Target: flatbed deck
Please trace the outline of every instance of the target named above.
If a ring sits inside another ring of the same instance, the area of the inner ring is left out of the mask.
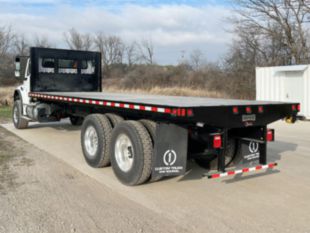
[[[243,100],[225,99],[218,98],[196,97],[174,96],[153,95],[137,94],[118,93],[104,92],[36,92],[37,94],[46,95],[50,95],[61,96],[71,98],[75,98],[95,100],[106,101],[120,102],[127,103],[140,104],[149,105],[170,107],[179,108],[202,107],[208,107],[231,106],[236,106],[259,105],[263,105],[286,104],[282,102],[260,101]]]
[[[159,121],[182,122],[190,122],[194,123],[201,122],[213,126],[234,128],[248,126],[255,126],[266,125],[272,122],[285,117],[292,112],[292,103],[285,103],[264,101],[237,100],[210,98],[194,97],[172,96],[142,95],[118,93],[98,92],[30,92],[29,97],[37,98],[44,101],[72,105],[82,105],[89,108],[88,111],[92,112],[92,108],[100,109],[104,112],[115,111],[122,115],[130,115],[133,117],[139,113],[139,117],[152,118]],[[238,107],[238,113],[233,112],[234,107]],[[263,107],[263,111],[258,110]],[[246,110],[250,107],[250,111]]]

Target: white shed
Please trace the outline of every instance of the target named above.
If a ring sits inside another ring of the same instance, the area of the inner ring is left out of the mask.
[[[275,101],[292,102],[299,102],[301,105],[301,110],[300,115],[310,119],[310,65],[296,65],[292,66],[266,67],[256,67],[256,99],[259,100]]]

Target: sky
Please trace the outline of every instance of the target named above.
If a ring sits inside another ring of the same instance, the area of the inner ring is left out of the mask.
[[[233,37],[229,32],[231,26],[227,19],[232,14],[228,0],[182,0],[178,1],[148,0],[84,0],[0,0],[0,26],[11,25],[16,32],[24,34],[29,40],[42,36],[48,38],[52,45],[59,48],[67,48],[64,39],[64,32],[72,28],[84,33],[95,33],[102,32],[107,35],[118,35],[126,42],[139,41],[144,39],[153,41],[155,53],[155,61],[160,64],[175,64],[180,61],[183,54],[187,58],[192,51],[197,49],[201,50],[206,60],[212,62],[216,61],[224,56]]]

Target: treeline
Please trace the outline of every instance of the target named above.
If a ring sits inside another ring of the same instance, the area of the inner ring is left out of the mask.
[[[176,66],[159,66],[154,59],[155,48],[151,40],[141,40],[126,44],[123,39],[114,35],[107,35],[102,32],[92,34],[79,32],[76,28],[62,34],[64,41],[70,49],[100,51],[102,55],[103,73],[106,87],[115,90],[143,90],[151,93],[153,88],[189,89],[193,91],[185,94],[212,95],[239,98],[246,98],[250,99],[255,97],[255,66],[271,66],[310,63],[309,27],[310,17],[310,5],[308,0],[265,0],[255,1],[249,0],[233,0],[235,12],[229,20],[233,25],[234,39],[226,55],[216,63],[208,63],[200,50],[191,51],[187,57],[181,57]],[[14,54],[26,55],[29,46],[50,47],[56,47],[46,39],[37,37],[30,42],[26,40],[25,36],[16,34],[10,27],[1,27],[0,32],[0,85],[10,84],[7,77],[11,76],[13,69],[12,64]]]

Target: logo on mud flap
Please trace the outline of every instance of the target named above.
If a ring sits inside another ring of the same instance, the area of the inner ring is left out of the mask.
[[[163,157],[163,161],[166,166],[173,166],[175,164],[177,157],[177,155],[175,151],[173,150],[167,150],[164,155]]]
[[[252,153],[257,153],[259,149],[259,143],[258,142],[254,142],[252,140],[249,144],[249,151]]]

